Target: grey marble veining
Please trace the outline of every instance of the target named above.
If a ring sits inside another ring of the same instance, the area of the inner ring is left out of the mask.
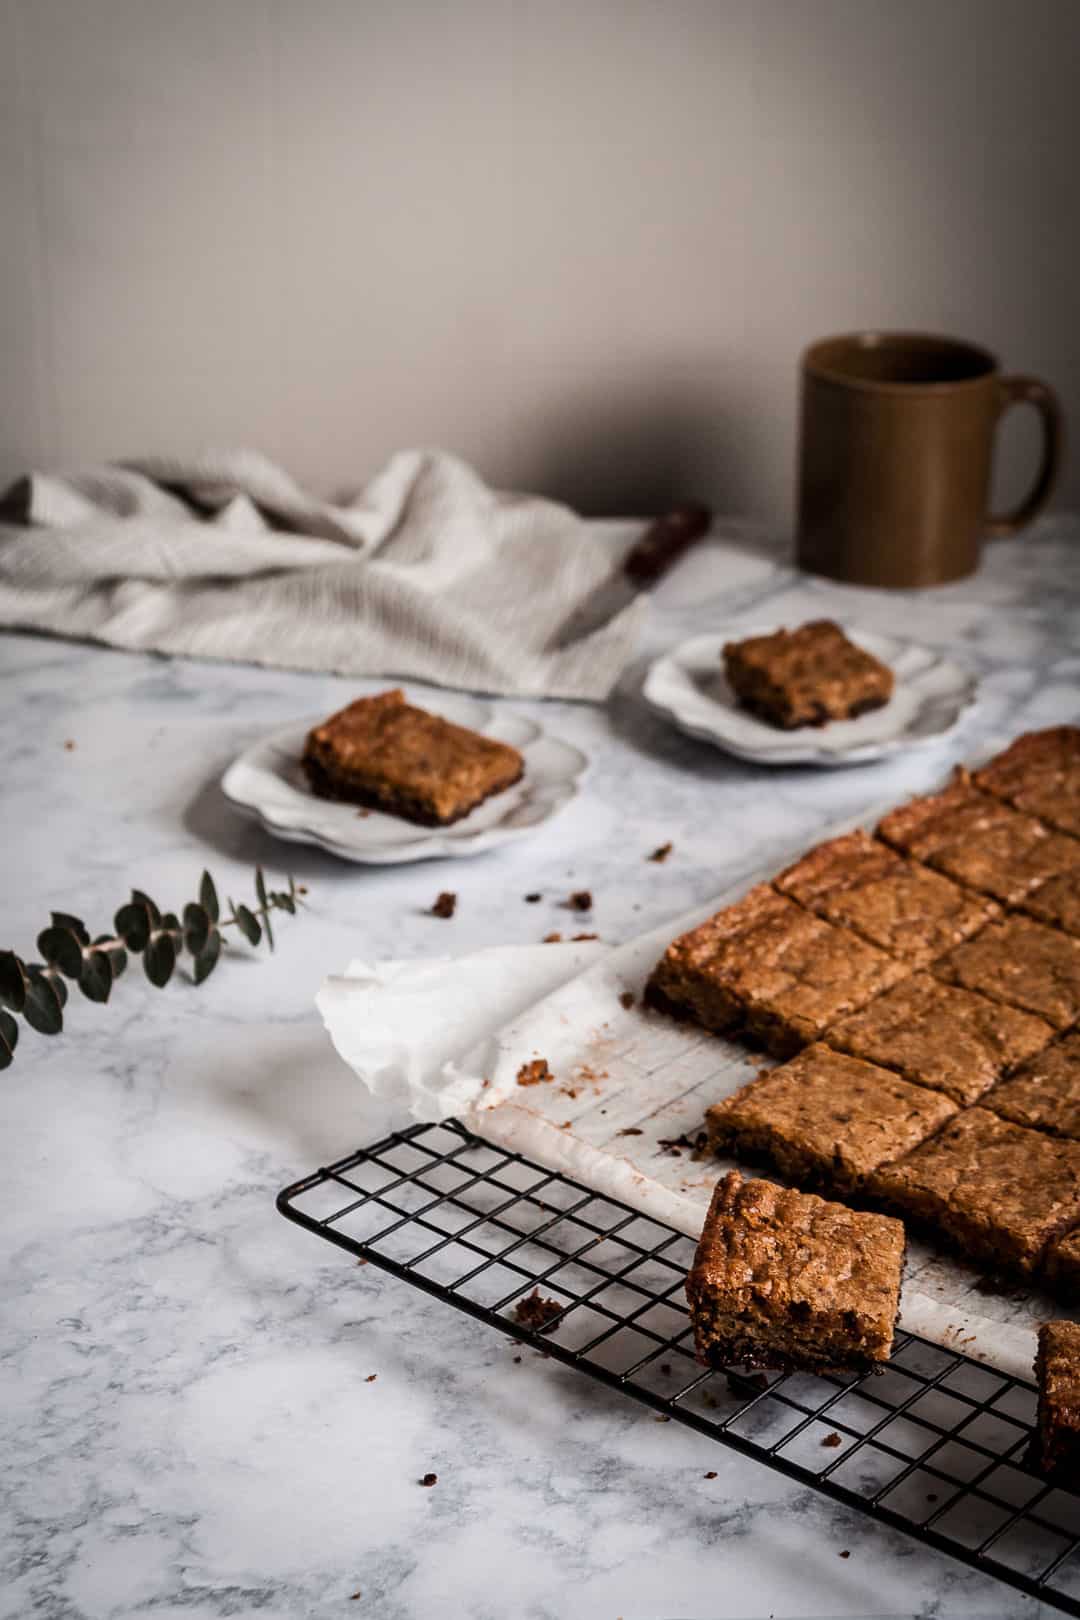
[[[367,870],[273,840],[228,809],[215,784],[231,757],[260,732],[335,708],[355,686],[333,678],[135,657],[33,637],[2,640],[3,943],[28,953],[50,907],[71,908],[102,929],[132,882],[173,905],[189,897],[205,864],[232,893],[244,892],[256,861],[310,886],[306,914],[282,923],[275,957],[237,952],[200,991],[180,982],[158,993],[130,974],[107,1009],[74,998],[65,1035],[51,1042],[24,1030],[15,1066],[0,1081],[2,1267],[0,1617],[93,1620],[376,1615],[382,1620],[651,1620],[655,1617],[1035,1616],[1038,1607],[528,1352],[515,1364],[511,1346],[479,1325],[318,1243],[276,1216],[272,1196],[285,1181],[376,1136],[390,1121],[331,1053],[311,1004],[320,979],[353,956],[421,955],[538,938],[567,921],[558,903],[572,887],[592,889],[596,929],[613,942],[653,925],[869,802],[922,789],[988,739],[1080,715],[1080,523],[1060,519],[990,551],[978,577],[927,594],[883,594],[800,579],[750,530],[695,555],[658,593],[642,657],[609,706],[519,705],[588,751],[593,762],[583,796],[528,842],[475,860]],[[643,709],[637,691],[647,655],[742,612],[792,622],[820,612],[941,646],[982,674],[982,702],[958,734],[930,752],[845,772],[751,769],[678,734]],[[425,914],[443,887],[460,895],[451,922]],[[675,852],[662,867],[644,857],[669,839]]]

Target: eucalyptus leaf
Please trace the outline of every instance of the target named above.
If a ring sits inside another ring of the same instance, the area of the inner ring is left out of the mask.
[[[265,908],[268,903],[264,875],[261,867],[257,867],[255,874],[255,887],[258,900],[261,907]]]
[[[196,956],[193,966],[194,981],[197,985],[202,983],[214,969],[219,959],[221,951],[221,935],[216,927],[211,927],[203,950]]]
[[[93,1001],[103,1003],[108,1002],[113,982],[113,975],[108,954],[105,950],[97,950],[92,948],[86,953],[79,981],[79,987],[85,997]]]
[[[161,922],[161,926],[175,935],[182,933],[180,922],[176,914],[170,912],[163,915]]]
[[[241,904],[234,907],[234,913],[237,925],[244,936],[253,947],[258,945],[262,935],[262,930],[258,921],[248,907]]]
[[[199,956],[205,947],[211,926],[211,919],[202,905],[190,901],[184,908],[183,916],[185,944],[193,956]]]
[[[7,1011],[0,1009],[0,1071],[10,1066],[13,1060],[14,1051],[18,1041],[19,1030],[17,1022]]]
[[[132,901],[121,907],[115,915],[114,924],[117,933],[124,941],[127,947],[134,952],[142,952],[150,939],[150,919],[146,907],[139,903]]]
[[[0,1002],[15,1012],[22,1012],[26,998],[26,976],[23,964],[12,950],[0,951]]]
[[[152,927],[157,928],[161,923],[161,913],[155,901],[142,891],[133,888],[131,895],[132,902],[144,906],[149,916]]]
[[[199,899],[202,907],[211,921],[215,923],[219,920],[220,912],[218,897],[215,886],[209,872],[204,870],[201,878]]]
[[[40,978],[50,984],[61,1008],[65,1008],[68,998],[68,989],[64,979],[57,970],[48,965],[42,964],[29,964],[26,969],[29,980]]]
[[[294,899],[290,894],[283,892],[276,892],[273,896],[276,905],[290,915],[296,915],[296,905]]]
[[[89,945],[91,936],[82,920],[70,914],[54,911],[50,913],[53,926],[70,929],[82,945]]]
[[[67,926],[54,926],[42,930],[37,939],[37,947],[46,962],[55,966],[69,978],[78,979],[83,966],[83,951],[79,939]]]
[[[63,1027],[62,996],[66,999],[66,991],[63,987],[63,980],[51,980],[38,965],[29,965],[27,969],[26,999],[23,1014],[30,1026],[43,1035],[53,1035],[59,1033]]]
[[[168,933],[160,932],[153,936],[143,955],[143,964],[146,975],[152,984],[159,988],[165,987],[172,975],[176,964],[176,951],[173,939]]]

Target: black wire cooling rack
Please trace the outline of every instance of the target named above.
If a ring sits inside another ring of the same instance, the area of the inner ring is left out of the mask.
[[[575,1182],[473,1136],[454,1121],[398,1132],[284,1189],[276,1202],[285,1217],[487,1324],[780,1472],[1064,1611],[1080,1617],[1080,1497],[1048,1484],[1027,1462],[1035,1409],[1035,1388],[924,1340],[900,1333],[888,1369],[876,1376],[747,1375],[705,1369],[696,1361],[682,1289],[694,1246],[685,1236]],[[526,1325],[514,1311],[536,1288],[558,1308],[540,1329]]]

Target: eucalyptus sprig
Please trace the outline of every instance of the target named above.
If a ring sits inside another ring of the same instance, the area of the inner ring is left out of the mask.
[[[190,974],[195,984],[201,984],[216,967],[222,948],[222,930],[235,926],[251,946],[258,946],[264,935],[271,952],[275,946],[270,916],[275,909],[293,916],[306,890],[289,877],[287,890],[268,890],[261,867],[255,873],[256,906],[252,907],[227,899],[228,914],[223,916],[214,882],[207,871],[202,874],[198,900],[185,904],[181,916],[163,911],[149,895],[137,889],[114,916],[114,933],[92,938],[81,918],[62,912],[51,912],[51,923],[37,937],[41,962],[25,962],[11,950],[0,951],[0,1070],[11,1066],[19,1036],[18,1014],[38,1033],[51,1036],[61,1032],[70,979],[91,1002],[107,1003],[115,981],[125,971],[129,955],[141,956],[146,978],[159,989],[167,984],[186,951],[191,958]]]

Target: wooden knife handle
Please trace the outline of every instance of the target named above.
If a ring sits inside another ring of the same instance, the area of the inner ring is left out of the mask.
[[[698,541],[707,533],[712,521],[711,509],[699,503],[689,502],[681,504],[653,522],[627,554],[624,564],[624,573],[635,584],[645,586],[655,583]]]

